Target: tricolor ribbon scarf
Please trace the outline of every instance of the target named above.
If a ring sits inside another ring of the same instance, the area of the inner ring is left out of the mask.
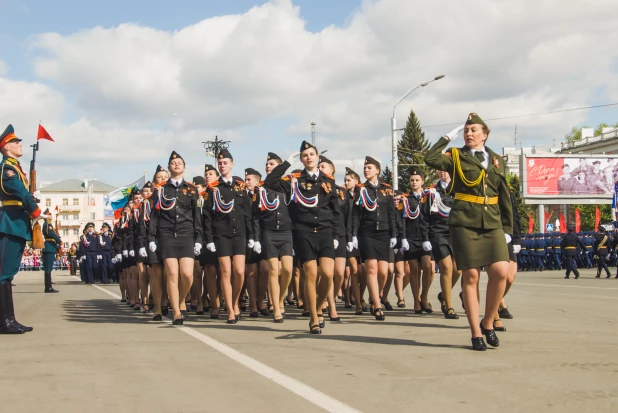
[[[440,193],[435,190],[435,188],[429,188],[429,199],[431,204],[430,208],[430,212],[434,212],[443,217],[448,218],[450,214],[451,208],[447,206],[442,202]]]
[[[366,188],[364,186],[360,188],[360,192],[359,199],[356,204],[362,206],[363,206],[369,211],[374,211],[377,207],[377,198],[374,200],[371,199]]]
[[[299,188],[298,182],[296,178],[292,178],[291,193],[291,202],[299,203],[304,206],[310,208],[316,207],[318,204],[318,194],[310,198],[305,197],[301,192]]]
[[[273,211],[279,208],[279,199],[278,195],[271,203],[267,197],[267,192],[265,188],[259,186],[259,203],[258,205],[261,211]]]
[[[227,214],[231,212],[233,208],[234,204],[234,198],[228,203],[226,203],[222,200],[220,191],[216,188],[214,188],[213,191],[214,198],[213,209],[215,212],[219,212]]]
[[[403,210],[403,214],[404,218],[411,219],[416,219],[419,217],[420,213],[420,203],[413,212],[412,210],[411,210],[408,199],[407,197],[402,197],[403,199],[403,203],[404,207]]]
[[[162,186],[158,192],[158,196],[155,205],[155,209],[160,210],[160,209],[165,210],[170,210],[175,207],[176,199],[175,197],[171,199],[165,197],[164,193],[164,189]]]

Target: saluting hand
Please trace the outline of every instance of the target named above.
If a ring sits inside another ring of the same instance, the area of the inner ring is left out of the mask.
[[[288,157],[287,161],[290,165],[293,164],[296,159],[297,158],[299,157],[301,153],[299,152],[294,152]]]
[[[459,133],[464,129],[465,125],[461,125],[452,130],[443,137],[447,138],[450,142],[451,141],[456,138]]]

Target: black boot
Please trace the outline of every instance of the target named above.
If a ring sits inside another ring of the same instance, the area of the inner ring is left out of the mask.
[[[45,293],[58,293],[58,291],[54,289],[53,289],[52,285],[51,276],[51,271],[49,272],[45,272]]]
[[[7,295],[9,292],[8,288],[10,287],[11,283],[9,282],[7,283],[0,284],[0,334],[24,334],[25,332],[23,329],[16,325],[14,321],[11,318],[12,309],[10,307],[13,302],[9,303],[7,299]]]
[[[26,332],[30,332],[33,331],[33,327],[25,326],[17,321],[15,318],[14,310],[14,306],[12,292],[12,284],[9,283],[8,290],[4,299],[2,300],[6,299],[8,303],[9,314],[9,318],[14,324],[22,329]]]

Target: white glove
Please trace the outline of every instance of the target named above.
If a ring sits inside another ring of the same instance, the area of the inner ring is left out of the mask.
[[[214,243],[210,243],[206,245],[206,249],[212,252],[216,252],[216,248]]]
[[[348,242],[346,248],[348,252],[352,252],[354,248],[354,246],[353,242]]]
[[[97,258],[97,260],[102,260],[102,255],[98,255]]]
[[[432,246],[430,242],[428,241],[424,241],[422,244],[423,250],[426,251],[430,251],[432,250]]]
[[[200,243],[195,243],[194,246],[194,254],[195,256],[199,256],[201,252],[202,246],[202,244]]]
[[[157,248],[156,244],[153,240],[152,242],[149,242],[149,248],[151,252],[155,252]]]
[[[116,259],[114,256],[111,260],[111,261],[114,265],[116,263]]]
[[[254,244],[253,249],[256,254],[261,254],[262,249],[261,247],[261,243],[258,241],[257,240]]]
[[[521,249],[521,245],[513,245],[513,250],[514,254],[516,254],[520,253]]]
[[[401,249],[404,251],[408,251],[410,247],[409,248],[409,244],[407,240],[408,239],[402,239],[401,244]]]
[[[147,257],[147,253],[145,247],[141,247],[139,250],[139,256],[144,258]]]
[[[123,249],[122,254],[126,259],[128,256],[128,252],[127,250],[124,250]]]
[[[450,141],[451,141],[456,138],[459,133],[464,129],[465,125],[461,125],[452,130],[444,136]]]
[[[135,256],[135,254],[134,250],[130,250],[129,253],[130,256],[133,257]]]
[[[390,241],[390,248],[394,248],[395,247],[397,243],[397,239],[395,238],[391,238]]]
[[[287,161],[290,165],[294,163],[296,159],[297,158],[299,157],[301,153],[299,152],[294,152],[288,157]]]
[[[295,252],[293,248],[293,256],[295,256]]]
[[[121,262],[122,260],[122,256],[121,254],[117,254],[116,257],[117,262]]]
[[[512,239],[512,238],[509,234],[505,234],[506,243],[508,244],[511,243]]]
[[[252,249],[254,247],[254,243],[255,244],[253,239],[250,239],[248,242],[247,247],[248,245],[248,248]]]
[[[337,249],[339,245],[339,241],[336,239],[332,240],[334,241],[334,248]]]
[[[354,236],[353,239],[352,244],[354,249],[358,249],[358,240],[356,236]]]

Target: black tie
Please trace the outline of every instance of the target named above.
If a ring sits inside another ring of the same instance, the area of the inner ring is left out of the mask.
[[[483,164],[485,160],[485,158],[484,153],[480,151],[476,151],[475,154],[475,155],[481,164]]]

